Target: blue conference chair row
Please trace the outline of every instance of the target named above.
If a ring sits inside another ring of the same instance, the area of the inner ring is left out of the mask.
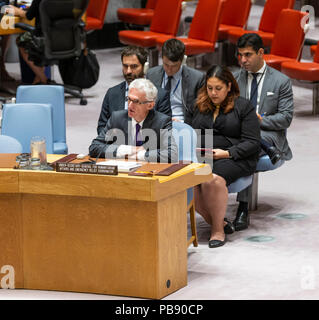
[[[30,152],[30,141],[33,136],[45,136],[48,153],[61,154],[67,154],[68,150],[66,142],[66,128],[65,115],[64,88],[61,86],[55,86],[19,86],[17,90],[16,104],[3,104],[2,134],[13,137],[21,143],[23,148],[23,152]]]

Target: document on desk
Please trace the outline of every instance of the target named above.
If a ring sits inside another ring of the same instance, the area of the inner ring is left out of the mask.
[[[122,172],[127,173],[132,171],[142,166],[142,164],[137,162],[129,161],[107,160],[109,161],[106,161],[98,162],[97,165],[101,165],[116,166],[118,167],[118,172]]]

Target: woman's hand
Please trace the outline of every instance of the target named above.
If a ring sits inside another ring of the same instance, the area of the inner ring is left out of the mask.
[[[221,159],[225,159],[230,158],[230,155],[228,151],[220,149],[213,149],[213,159],[216,160]]]

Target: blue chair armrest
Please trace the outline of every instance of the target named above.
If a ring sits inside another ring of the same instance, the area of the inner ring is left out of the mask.
[[[265,171],[274,170],[283,165],[285,161],[284,160],[280,160],[274,165],[272,164],[268,155],[261,156],[257,163],[256,172],[261,172]]]
[[[234,182],[228,186],[228,193],[236,193],[241,191],[247,188],[247,187],[251,185],[253,177],[253,175],[249,175],[251,176],[242,177],[238,179]]]

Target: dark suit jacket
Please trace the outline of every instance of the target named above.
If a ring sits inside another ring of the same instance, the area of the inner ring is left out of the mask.
[[[200,129],[201,136],[198,139],[198,146],[205,148],[220,148],[226,150],[228,150],[234,161],[244,169],[248,174],[252,174],[255,171],[260,149],[260,128],[258,119],[255,110],[249,101],[239,96],[235,101],[234,109],[225,115],[222,111],[213,123],[213,112],[200,113],[198,108],[195,108],[193,114],[187,117],[189,126],[190,125],[195,129]],[[204,136],[205,132],[204,129],[213,129],[213,136]]]
[[[182,67],[182,101],[183,105],[184,117],[185,119],[185,114],[187,109],[192,109],[196,100],[198,91],[205,83],[205,76],[202,72],[184,65]],[[157,87],[161,87],[163,79],[165,72],[163,66],[157,66],[148,70],[147,75],[146,73],[146,78],[152,81]]]
[[[125,105],[125,95],[126,83],[124,80],[123,82],[113,87],[109,88],[104,98],[101,111],[98,122],[97,132],[99,134],[106,124],[111,115],[112,112],[124,109]],[[155,102],[154,110],[158,111],[167,115],[170,117],[172,116],[170,104],[169,93],[165,90],[159,87],[158,88],[158,93],[157,98]]]
[[[261,122],[261,138],[267,141],[273,145],[283,153],[283,159],[288,160],[292,159],[292,152],[288,144],[286,136],[286,129],[290,126],[293,116],[294,107],[291,81],[287,76],[273,68],[267,66],[264,78],[259,107],[259,114],[265,113]],[[241,96],[245,98],[247,90],[247,71],[241,69],[233,74],[239,86]]]
[[[142,130],[142,139],[144,142],[143,146],[147,151],[145,155],[145,160],[153,162],[176,162],[178,158],[178,148],[171,133],[172,125],[171,117],[151,109],[149,112],[143,123]],[[128,115],[128,110],[122,110],[113,112],[106,125],[101,131],[97,138],[93,140],[89,148],[90,156],[95,157],[115,158],[119,146],[123,144],[128,145],[133,145],[131,134],[131,128],[132,122]]]

